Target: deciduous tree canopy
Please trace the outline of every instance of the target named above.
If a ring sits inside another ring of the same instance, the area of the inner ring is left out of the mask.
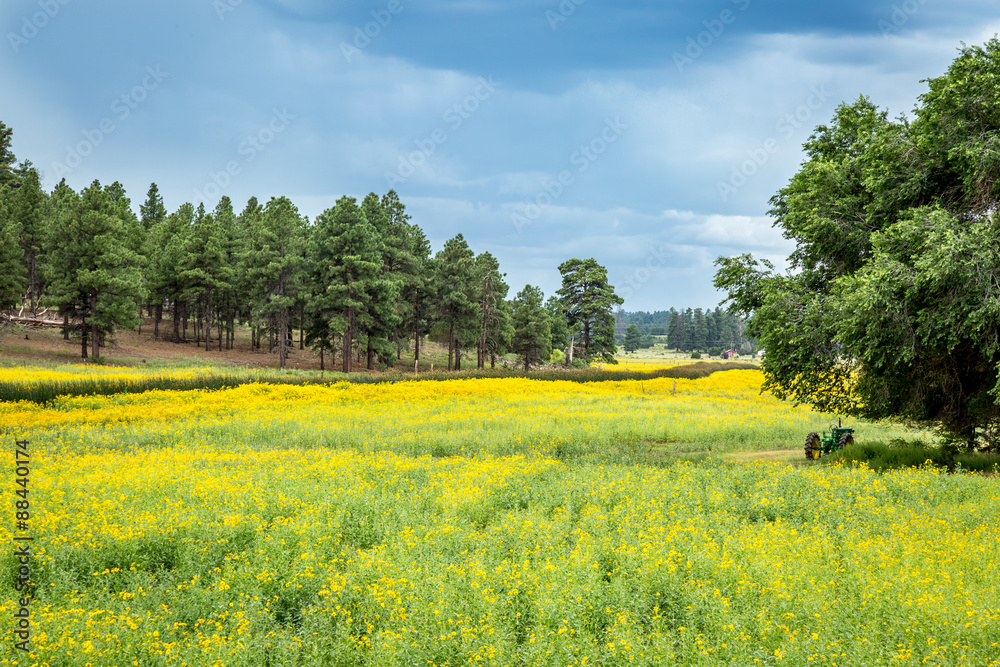
[[[776,395],[837,413],[876,419],[891,418],[940,427],[944,433],[971,446],[995,448],[1000,444],[1000,220],[997,216],[1000,180],[1000,43],[995,37],[983,46],[964,47],[945,75],[927,81],[929,89],[919,100],[914,119],[892,120],[865,98],[838,107],[829,125],[819,126],[804,146],[807,159],[798,173],[771,200],[775,222],[796,245],[787,275],[778,274],[772,265],[747,255],[719,259],[715,285],[727,291],[732,309],[750,315],[749,331],[765,348],[766,387]]]

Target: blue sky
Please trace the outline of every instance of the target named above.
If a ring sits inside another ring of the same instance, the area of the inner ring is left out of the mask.
[[[989,0],[924,0],[818,3],[783,0],[644,1],[566,0],[377,0],[366,2],[303,0],[179,0],[151,3],[117,0],[4,0],[0,10],[0,119],[15,130],[14,151],[38,166],[49,189],[63,176],[77,190],[95,180],[124,183],[136,209],[155,180],[170,210],[203,199],[211,208],[223,193],[240,209],[249,197],[289,196],[311,219],[342,196],[396,190],[437,251],[448,238],[462,232],[474,251],[497,255],[514,293],[530,282],[550,294],[559,286],[558,264],[572,257],[592,257],[605,266],[628,311],[715,306],[721,300],[711,284],[715,257],[750,252],[780,262],[793,249],[767,217],[768,199],[792,177],[802,159],[801,146],[816,125],[827,122],[836,106],[864,94],[893,115],[910,114],[927,77],[942,75],[962,42],[977,45],[1000,31],[1000,6]]]

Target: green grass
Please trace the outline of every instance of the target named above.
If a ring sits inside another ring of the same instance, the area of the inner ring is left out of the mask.
[[[975,472],[996,472],[1000,463],[1000,453],[982,453],[956,450],[946,445],[928,443],[920,440],[893,439],[886,441],[880,440],[864,441],[822,457],[820,461],[827,464],[866,464],[871,470],[884,471],[912,467],[918,467],[928,464],[953,470],[961,470]]]

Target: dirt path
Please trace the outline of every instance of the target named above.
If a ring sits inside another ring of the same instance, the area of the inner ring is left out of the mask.
[[[793,450],[755,451],[745,452],[739,452],[722,454],[718,457],[723,460],[738,462],[767,461],[784,463],[789,462],[806,461],[802,450],[795,449]]]

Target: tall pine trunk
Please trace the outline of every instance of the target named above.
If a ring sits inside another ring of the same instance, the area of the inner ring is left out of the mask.
[[[95,358],[99,357],[99,349],[98,327],[96,315],[97,303],[97,294],[96,290],[92,288],[90,297],[91,319],[92,332],[91,334],[92,356]]]
[[[354,315],[353,308],[348,308],[347,315],[347,326],[344,333],[342,354],[343,356],[343,373],[351,373],[351,360],[352,338],[354,319]]]
[[[205,326],[205,348],[206,352],[211,352],[211,347],[212,307],[211,294],[211,290],[206,290]]]
[[[451,322],[449,330],[449,339],[448,362],[448,370],[449,372],[453,370],[454,366],[453,364],[455,343],[454,330],[454,323]]]
[[[180,308],[179,299],[175,297],[173,301],[173,327],[174,341],[175,343],[180,341]]]
[[[89,331],[88,324],[85,316],[81,322],[81,335],[82,353],[82,357],[84,360],[88,359],[88,333]]]

